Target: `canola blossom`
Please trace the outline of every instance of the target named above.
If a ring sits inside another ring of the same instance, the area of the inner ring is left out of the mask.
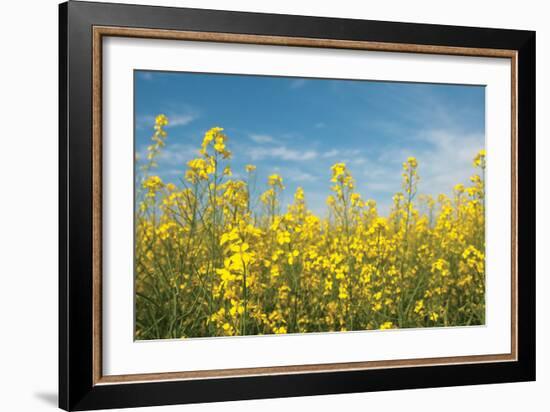
[[[156,159],[166,145],[168,118],[160,114],[155,121],[152,143],[148,148],[146,162],[141,166],[136,197],[135,241],[136,339],[157,339],[320,332],[477,325],[485,324],[485,242],[484,223],[486,153],[482,150],[472,156],[473,174],[468,185],[456,184],[450,197],[442,194],[435,198],[417,193],[421,165],[412,156],[403,163],[401,192],[394,194],[392,208],[387,216],[379,215],[375,200],[365,200],[355,190],[355,179],[343,161],[332,165],[327,183],[332,193],[327,199],[328,215],[320,218],[307,209],[307,195],[301,187],[296,190],[293,201],[285,210],[281,203],[285,176],[270,174],[259,199],[253,199],[251,187],[255,184],[258,165],[246,165],[241,178],[234,178],[230,163],[229,139],[222,128],[214,127],[206,132],[197,157],[186,164],[177,183],[165,182],[154,173]]]

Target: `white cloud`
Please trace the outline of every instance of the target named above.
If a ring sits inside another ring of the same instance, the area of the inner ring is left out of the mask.
[[[321,190],[317,191],[311,190],[305,190],[305,200],[307,208],[317,215],[323,217],[327,217],[328,213],[328,209],[326,205],[326,199],[329,194],[328,190]]]
[[[362,157],[358,157],[358,158],[353,159],[352,158],[351,163],[357,165],[361,165],[367,163],[368,159]]]
[[[262,144],[263,143],[269,143],[274,141],[273,137],[270,136],[265,134],[251,134],[250,133],[249,138],[256,143]]]
[[[153,78],[153,74],[150,72],[139,72],[140,77],[145,80],[152,80]]]
[[[332,149],[322,154],[322,158],[328,159],[331,158],[338,157],[341,162],[361,164],[365,162],[367,159],[359,156],[361,153],[361,151],[357,149],[348,149],[344,150]]]
[[[287,170],[289,169],[285,170],[287,178],[291,181],[298,182],[314,182],[318,180],[318,178],[311,174],[300,170]]]
[[[429,130],[418,134],[409,147],[401,147],[391,150],[387,150],[376,160],[367,164],[362,173],[365,187],[380,193],[393,193],[401,190],[401,164],[410,156],[416,157],[418,161],[418,173],[420,177],[418,189],[419,193],[437,195],[441,193],[450,194],[454,186],[459,183],[468,184],[470,176],[476,173],[471,162],[476,154],[484,145],[483,134],[466,134],[455,131],[443,130]]]
[[[332,158],[338,156],[340,153],[340,151],[336,149],[332,149],[322,154],[322,157],[325,158]]]
[[[367,192],[381,193],[392,192],[396,192],[400,189],[401,175],[397,173],[397,178],[393,177],[391,179],[387,179],[383,181],[375,181],[377,180],[369,181],[365,181],[364,186]]]
[[[162,173],[164,176],[171,177],[171,178],[179,176],[183,176],[185,171],[184,169],[169,169],[162,172]]]
[[[295,161],[310,160],[314,159],[318,157],[318,152],[311,150],[302,151],[298,150],[290,149],[284,146],[280,146],[275,148],[265,147],[257,147],[249,149],[248,154],[253,161],[257,161],[268,158],[278,159],[290,161]]]
[[[169,123],[167,127],[172,127],[183,126],[188,124],[197,118],[196,117],[196,116],[192,114],[184,114],[174,115],[174,114],[170,116],[168,114]]]
[[[305,86],[307,82],[307,80],[303,79],[293,79],[290,83],[290,88],[293,89],[297,89]]]
[[[168,166],[173,167],[175,166],[183,168],[189,160],[193,159],[199,155],[199,151],[197,147],[190,145],[176,143],[172,143],[167,145],[165,149],[161,152],[159,156],[158,161],[159,166],[167,167]]]
[[[191,112],[187,113],[180,113],[168,112],[165,113],[167,117],[169,122],[166,128],[169,128],[187,125],[197,118],[197,115]],[[136,117],[136,128],[141,129],[149,129],[153,130],[153,127],[155,123],[155,115],[141,115]]]
[[[433,147],[418,154],[419,168],[424,177],[421,181],[423,190],[428,193],[436,194],[441,193],[450,193],[453,187],[458,183],[468,183],[470,176],[476,173],[472,163],[473,159],[478,151],[484,147],[484,139],[482,135],[478,134],[465,134],[453,133],[445,131],[432,131],[425,134],[421,137]]]
[[[152,115],[139,115],[141,116],[136,116],[135,121],[136,128],[141,129],[149,129],[153,130],[154,123],[156,118]]]

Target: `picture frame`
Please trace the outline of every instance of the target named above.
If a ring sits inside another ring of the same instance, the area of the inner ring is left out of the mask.
[[[59,205],[59,407],[66,410],[84,410],[359,392],[527,381],[535,379],[535,32],[526,31],[267,14],[70,1],[59,6]],[[104,375],[105,326],[103,256],[105,229],[103,187],[110,177],[103,167],[103,120],[106,116],[105,91],[102,80],[104,57],[103,41],[107,38],[148,39],[182,42],[216,43],[291,48],[298,53],[302,49],[345,50],[423,55],[504,59],[510,62],[510,116],[499,121],[507,124],[511,132],[511,177],[505,181],[511,182],[510,217],[511,239],[509,286],[510,328],[509,353],[316,363],[251,367]]]

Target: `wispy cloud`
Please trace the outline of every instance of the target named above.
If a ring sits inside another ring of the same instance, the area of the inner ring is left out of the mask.
[[[248,155],[253,161],[257,161],[269,158],[291,161],[302,161],[314,159],[318,157],[318,152],[311,150],[302,151],[294,149],[290,149],[285,146],[280,146],[278,147],[255,147],[248,150]]]
[[[153,73],[151,72],[145,71],[142,71],[138,72],[138,75],[141,79],[146,80],[152,80],[153,78]]]
[[[305,86],[307,82],[307,80],[303,79],[292,79],[290,83],[290,88],[293,89],[297,89],[301,88]]]
[[[182,171],[177,167],[180,167],[199,155],[199,151],[196,146],[186,144],[174,143],[169,143],[160,153],[156,160],[160,168],[163,169],[163,173],[171,173],[177,170]],[[147,155],[147,146],[141,146],[137,152],[138,159],[145,160]]]
[[[401,146],[387,149],[378,157],[365,163],[361,175],[365,190],[374,192],[379,195],[394,193],[401,190],[401,164],[410,156],[416,157],[419,163],[418,172],[420,177],[419,188],[420,193],[435,195],[442,193],[449,194],[457,183],[467,183],[470,176],[475,173],[472,164],[472,160],[476,153],[484,147],[484,136],[478,133],[466,134],[457,130],[443,129],[421,131],[411,142],[411,147]]]
[[[324,191],[305,190],[305,199],[307,207],[311,211],[318,216],[326,217],[327,213],[326,200],[329,193]]]
[[[174,178],[172,177],[182,176],[183,174],[183,173],[182,169],[166,169],[168,170],[163,170],[162,174],[167,177]]]
[[[249,138],[256,143],[262,144],[265,143],[270,143],[274,141],[274,139],[272,136],[264,134],[251,134],[250,133]]]
[[[198,117],[196,113],[190,112],[182,113],[166,112],[169,122],[166,128],[172,128],[177,127],[184,126],[192,122]],[[155,121],[155,115],[149,114],[145,114],[143,115],[138,115],[135,120],[136,124],[136,128],[141,129],[151,129],[152,131]]]
[[[159,160],[159,164],[167,166],[174,166],[183,165],[193,158],[199,155],[199,151],[197,147],[192,145],[183,144],[175,143],[171,143],[168,150],[161,152]]]
[[[419,136],[420,139],[424,139],[431,147],[423,151],[418,154],[418,159],[423,171],[424,176],[422,188],[426,192],[435,194],[440,193],[450,193],[455,184],[460,183],[467,183],[470,176],[475,173],[472,163],[472,161],[477,152],[484,147],[484,136],[478,133],[468,134],[458,133],[446,130],[435,130],[426,132]]]
[[[307,205],[319,213],[326,211],[325,197],[330,193],[330,166],[338,162],[345,162],[356,181],[356,190],[366,199],[375,199],[382,214],[390,208],[392,194],[401,191],[402,163],[410,156],[415,156],[419,163],[419,192],[428,194],[451,193],[455,183],[466,183],[473,172],[472,158],[483,145],[483,99],[481,93],[470,93],[468,88],[451,88],[444,86],[342,81],[321,81],[305,78],[281,78],[279,83],[272,81],[265,83],[273,92],[271,100],[264,105],[254,104],[257,89],[255,84],[244,82],[236,76],[220,76],[220,82],[241,91],[236,99],[246,110],[228,110],[226,99],[205,99],[206,87],[188,87],[199,81],[210,82],[211,76],[181,75],[181,81],[169,76],[174,86],[190,92],[148,96],[146,101],[136,107],[143,116],[136,118],[136,148],[143,149],[150,141],[156,114],[165,113],[170,119],[168,144],[158,159],[159,174],[176,175],[184,170],[188,161],[196,156],[200,141],[199,132],[220,119],[231,118],[231,124],[221,124],[229,129],[230,149],[233,153],[232,168],[240,172],[248,162],[257,166],[258,189],[263,188],[268,175],[278,167],[287,187],[281,204],[290,203],[297,186],[305,188]],[[142,83],[159,80],[162,74],[142,72],[138,76],[146,75]],[[319,103],[313,111],[303,103],[311,101]],[[281,113],[277,118],[268,117],[271,112]]]
[[[169,122],[168,127],[174,127],[183,126],[188,124],[194,120],[195,120],[197,116],[192,114],[180,114],[178,115],[174,115],[167,117],[169,118]]]
[[[322,158],[327,159],[338,158],[339,161],[346,163],[350,163],[361,164],[365,162],[367,158],[360,157],[361,150],[357,149],[347,149],[343,150],[337,149],[332,149],[325,152],[321,155]]]
[[[336,149],[332,149],[322,154],[322,158],[328,159],[329,158],[333,158],[339,156],[340,152],[341,151]]]
[[[318,181],[318,177],[306,172],[299,169],[285,169],[285,176],[291,181],[299,183],[308,182],[313,182]]]
[[[152,131],[154,124],[155,120],[155,116],[151,115],[139,115],[135,117],[135,127],[138,129],[151,129]]]

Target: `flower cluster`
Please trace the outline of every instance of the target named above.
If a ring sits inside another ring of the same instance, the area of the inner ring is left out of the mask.
[[[318,332],[484,324],[485,320],[485,276],[484,191],[485,151],[480,151],[472,161],[479,173],[472,175],[470,186],[456,185],[451,196],[441,195],[436,198],[416,194],[420,178],[418,161],[411,156],[403,163],[402,191],[394,195],[392,211],[386,216],[379,215],[375,201],[362,198],[355,190],[355,181],[347,165],[341,162],[332,165],[330,179],[332,193],[327,200],[329,216],[322,218],[308,210],[306,192],[298,187],[293,203],[283,210],[281,196],[285,189],[283,176],[270,175],[257,203],[251,194],[256,178],[256,165],[247,165],[241,178],[234,178],[229,161],[228,138],[218,126],[206,132],[198,157],[188,162],[179,184],[167,183],[150,173],[154,165],[148,164],[138,186],[136,214],[136,337],[142,339]],[[161,114],[156,121],[149,159],[155,159],[165,142],[167,118]]]

